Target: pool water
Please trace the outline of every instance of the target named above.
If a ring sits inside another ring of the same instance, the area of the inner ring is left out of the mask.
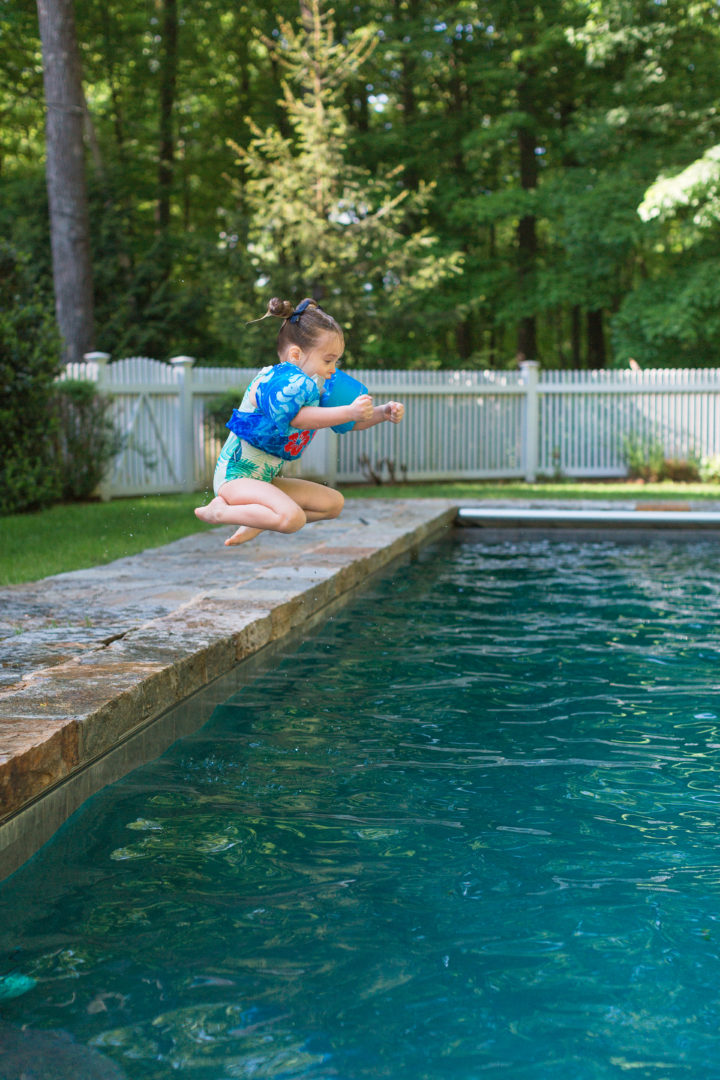
[[[208,726],[89,802],[45,848],[0,889],[0,942],[5,968],[38,980],[34,989],[0,1004],[0,1035],[27,1027],[26,1061],[45,1060],[43,1076],[216,1079],[271,1078],[434,1080],[571,1080],[720,1077],[720,650],[717,554],[712,542],[635,544],[527,539],[439,545],[371,585],[365,596],[216,710]],[[64,1055],[48,1054],[39,1032],[62,1032]],[[84,1053],[93,1068],[64,1063]]]

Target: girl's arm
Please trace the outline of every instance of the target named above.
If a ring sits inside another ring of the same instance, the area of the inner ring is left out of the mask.
[[[347,405],[330,407],[312,406],[304,406],[290,422],[290,426],[299,430],[317,430],[351,422],[360,423],[360,426],[372,426],[373,422],[380,422],[371,419],[375,411],[372,404],[372,399],[368,394],[363,394]]]
[[[403,419],[404,413],[404,404],[394,401],[390,401],[383,405],[375,406],[372,411],[372,418],[365,420],[356,422],[354,430],[363,430],[374,426],[382,422],[387,421],[394,423],[398,423]]]

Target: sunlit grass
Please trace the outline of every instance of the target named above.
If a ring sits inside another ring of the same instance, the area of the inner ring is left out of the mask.
[[[57,505],[38,512],[0,518],[0,586],[40,579],[50,575],[101,564],[167,543],[206,528],[194,517],[193,508],[206,499],[201,493],[119,499],[106,503],[97,502]],[[565,500],[592,499],[676,502],[720,500],[720,485],[663,483],[639,485],[619,482],[597,483],[547,483],[530,485],[518,482],[461,482],[343,486],[347,498],[389,498],[436,497],[464,501],[508,499],[552,499]]]
[[[720,500],[720,484],[678,483],[668,481],[641,484],[619,481],[577,482],[564,481],[530,484],[518,481],[496,482],[470,481],[414,483],[410,484],[355,485],[342,488],[346,497],[379,497],[383,498],[434,497],[457,499],[542,499],[575,500],[586,499],[603,500],[692,502]]]
[[[101,564],[154,547],[160,546],[205,528],[194,516],[193,509],[204,499],[196,493],[168,496],[151,496],[100,502],[61,504],[37,512],[0,518],[0,586],[37,579],[54,574]]]

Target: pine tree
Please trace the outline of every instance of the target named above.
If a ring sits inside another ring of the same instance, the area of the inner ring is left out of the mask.
[[[337,40],[331,13],[322,13],[319,0],[308,0],[296,25],[280,19],[277,39],[263,42],[284,69],[281,105],[286,123],[263,130],[248,120],[253,137],[245,150],[233,142],[245,179],[236,187],[251,215],[248,237],[250,254],[257,272],[255,306],[260,308],[271,294],[298,300],[310,295],[326,306],[347,329],[352,329],[352,357],[357,360],[363,347],[371,354],[378,329],[373,323],[403,311],[408,319],[419,315],[424,295],[460,266],[458,256],[435,253],[436,238],[421,224],[430,189],[424,185],[411,192],[402,182],[401,169],[371,171],[348,162],[349,127],[343,107],[345,91],[373,50],[376,40],[373,28],[364,28],[346,42]]]

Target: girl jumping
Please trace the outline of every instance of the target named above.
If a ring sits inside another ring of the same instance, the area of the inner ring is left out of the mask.
[[[394,401],[375,406],[369,394],[361,394],[348,405],[321,407],[320,402],[325,382],[334,374],[344,350],[344,337],[340,325],[312,299],[306,299],[296,306],[273,297],[263,318],[273,316],[283,319],[276,342],[279,363],[265,367],[253,379],[227,425],[231,432],[220,454],[215,471],[213,485],[215,496],[209,504],[195,509],[196,516],[204,522],[237,526],[236,531],[224,542],[228,546],[242,544],[266,530],[292,534],[308,522],[338,517],[345,502],[341,493],[320,483],[280,475],[284,462],[298,459],[318,429],[354,422],[355,429],[365,429],[386,421],[399,424],[404,414],[404,405]]]

